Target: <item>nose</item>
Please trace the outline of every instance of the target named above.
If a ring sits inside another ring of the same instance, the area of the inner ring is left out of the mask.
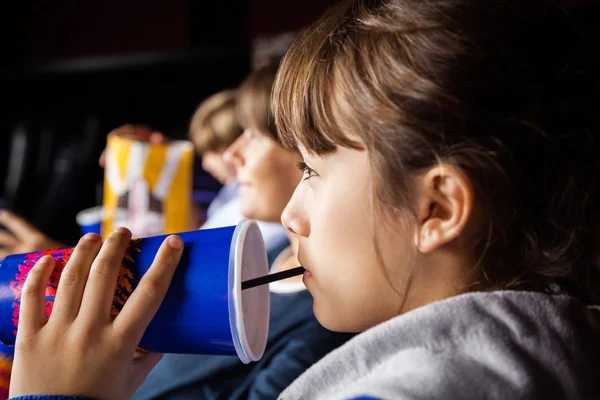
[[[307,237],[310,235],[310,222],[307,213],[307,211],[303,205],[308,203],[303,200],[303,194],[300,185],[298,185],[292,197],[283,211],[281,219],[282,223],[287,230],[300,236]]]
[[[210,167],[210,164],[206,157],[202,157],[202,167],[204,171],[208,171]]]
[[[246,163],[244,158],[242,149],[244,148],[245,144],[245,135],[243,134],[237,138],[226,150],[223,154],[223,159],[227,162],[235,166],[236,168],[241,167]]]

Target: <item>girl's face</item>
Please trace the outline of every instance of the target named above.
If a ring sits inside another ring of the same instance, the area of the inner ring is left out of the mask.
[[[283,224],[299,236],[298,259],[308,272],[304,273],[304,283],[313,296],[315,315],[321,324],[333,331],[360,332],[414,308],[461,293],[470,281],[470,258],[460,237],[469,219],[473,196],[468,180],[454,167],[446,165],[433,167],[414,179],[415,200],[413,205],[414,216],[410,218],[405,214],[382,212],[373,188],[373,174],[368,151],[355,150],[338,146],[335,151],[324,156],[311,156],[299,145],[306,167],[305,172],[282,216]]]
[[[202,166],[204,170],[210,174],[222,184],[227,184],[236,178],[235,168],[227,161],[223,157],[224,149],[219,151],[207,151],[202,154]]]
[[[284,149],[273,139],[247,128],[242,135],[228,148],[224,155],[225,159],[233,163],[236,169],[236,176],[239,183],[239,191],[241,210],[244,217],[269,222],[280,222],[283,209],[292,195],[296,186],[302,177],[302,173],[298,168],[298,163],[301,159],[298,154]]]
[[[390,281],[398,283],[406,280],[406,261],[404,267],[389,269],[387,279],[384,265],[398,265],[398,256],[407,240],[407,235],[376,224],[371,199],[371,168],[367,152],[339,147],[334,152],[322,157],[312,156],[301,148],[307,168],[302,179],[282,216],[282,221],[286,227],[299,235],[298,261],[309,271],[304,276],[304,282],[314,298],[314,312],[320,323],[330,330],[355,332],[364,330],[398,314],[401,307],[402,297],[390,286]],[[376,251],[374,243],[378,244],[380,258]]]

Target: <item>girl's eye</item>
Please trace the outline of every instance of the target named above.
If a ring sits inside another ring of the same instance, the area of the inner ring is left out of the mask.
[[[304,162],[299,162],[298,164],[298,168],[303,171],[305,176],[302,180],[307,180],[320,175],[316,172],[316,171],[311,168]]]

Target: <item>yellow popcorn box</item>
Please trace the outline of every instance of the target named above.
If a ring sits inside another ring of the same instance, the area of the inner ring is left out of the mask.
[[[143,237],[187,231],[188,219],[192,205],[192,198],[194,150],[193,143],[186,141],[172,141],[166,144],[153,144],[131,140],[116,136],[112,136],[107,139],[103,205],[104,219],[102,226],[102,235],[105,239],[116,227],[124,226],[131,230],[134,237]]]

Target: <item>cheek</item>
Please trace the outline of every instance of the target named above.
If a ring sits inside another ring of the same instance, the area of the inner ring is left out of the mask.
[[[378,265],[361,262],[369,260],[347,259],[344,264],[338,263],[339,267],[325,274],[319,275],[317,288],[311,286],[311,292],[314,297],[314,308],[315,314],[320,323],[330,330],[345,332],[360,332],[368,329],[399,314],[401,303],[401,297],[394,291],[381,273],[375,269]]]
[[[311,210],[311,233],[317,243],[327,243],[327,254],[332,258],[345,257],[349,256],[347,248],[355,249],[362,255],[372,253],[372,221],[370,217],[369,200],[366,187],[359,187],[353,188],[351,183],[340,188],[329,186],[315,187],[314,193],[308,193],[308,202]]]
[[[406,239],[401,233],[383,232],[376,227],[378,255],[370,219],[359,214],[344,215],[338,212],[337,216],[329,221],[328,226],[322,225],[319,229],[331,229],[329,238],[323,236],[321,243],[317,243],[319,253],[324,255],[318,259],[320,268],[316,276],[315,312],[321,322],[330,330],[356,332],[365,330],[399,314],[405,294],[405,285],[411,269],[411,255],[406,250]]]
[[[295,190],[302,178],[303,172],[299,169],[297,164],[300,159],[295,154],[279,149],[271,160],[269,185],[271,186],[271,190],[277,194],[275,199],[277,207],[283,211],[283,209],[291,198]]]
[[[240,171],[240,175],[251,184],[239,191],[242,212],[245,217],[262,220],[271,220],[272,204],[273,192],[277,190],[277,186],[273,182],[272,176],[274,168],[268,157],[260,153],[254,153],[251,158],[249,157],[243,171]]]
[[[251,178],[258,193],[257,194],[262,197],[260,201],[265,203],[269,207],[277,206],[282,197],[289,199],[295,187],[296,183],[293,176],[299,171],[293,163],[288,159],[284,159],[275,151],[265,151],[263,154],[253,160],[249,165],[248,173]]]
[[[321,323],[329,329],[339,331],[361,331],[397,315],[401,304],[401,298],[386,278],[384,268],[375,249],[374,229],[379,237],[379,228],[373,219],[367,187],[354,187],[349,183],[348,188],[318,193],[318,201],[307,198],[311,205],[311,236],[309,240],[312,261],[318,263],[314,281],[315,313]],[[395,237],[386,237],[386,242],[379,243],[382,257],[386,259],[390,244],[402,239]],[[399,259],[387,259],[384,263],[393,262]],[[394,265],[396,269],[400,266]]]
[[[246,159],[246,164],[244,168],[244,173],[245,177],[251,181],[253,185],[261,185],[264,181],[269,169],[270,164],[269,159],[265,153],[260,148],[254,149],[250,148],[248,151],[248,155]]]

